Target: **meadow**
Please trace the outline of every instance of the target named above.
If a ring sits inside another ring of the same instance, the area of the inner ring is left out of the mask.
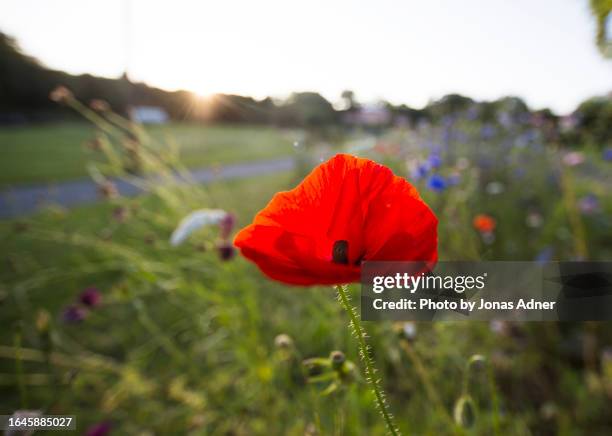
[[[314,165],[341,151],[376,159],[414,183],[438,217],[440,259],[531,260],[610,259],[612,255],[610,165],[598,147],[564,150],[542,129],[519,118],[486,124],[464,115],[442,121],[380,131],[354,130],[335,142],[312,134],[294,145],[296,134],[266,128],[169,126],[169,133],[185,151],[149,143],[166,127],[156,127],[146,136],[137,128],[143,169],[170,178],[181,156],[189,167],[286,155],[296,158],[296,170],[247,180],[219,182],[207,186],[169,183],[152,186],[149,195],[133,198],[110,196],[96,205],[67,210],[56,207],[36,216],[0,223],[2,258],[0,298],[0,406],[6,414],[18,409],[40,409],[47,414],[76,414],[80,431],[110,428],[111,434],[335,435],[376,435],[386,433],[366,383],[346,314],[339,308],[332,287],[292,288],[266,279],[255,266],[230,251],[213,225],[199,230],[176,248],[168,238],[184,216],[198,208],[222,209],[236,215],[236,228],[244,227],[275,193],[295,186]],[[609,323],[398,323],[371,322],[365,324],[391,409],[403,434],[604,435],[612,432],[612,336]],[[102,175],[127,175],[126,168],[112,159],[125,148],[125,139],[116,128],[97,130],[107,146],[83,154],[77,143],[88,140],[92,131],[81,124],[4,130],[0,136],[25,145],[18,151],[2,147],[2,184],[66,179],[85,175],[84,162],[94,162]],[[347,359],[339,368],[332,363],[339,350]],[[358,302],[359,286],[352,285],[349,291]],[[71,138],[66,147],[52,138]],[[28,144],[39,149],[26,156]],[[476,217],[488,218],[484,227]]]
[[[84,122],[64,122],[22,126],[6,127],[0,130],[0,188],[15,185],[54,182],[88,177],[86,164],[100,156],[90,148],[95,147],[96,131],[92,125]],[[160,147],[180,147],[180,158],[182,163],[189,168],[199,168],[247,160],[256,160],[291,155],[295,139],[299,132],[288,130],[283,131],[269,127],[241,125],[203,125],[184,123],[171,123],[151,126],[146,130],[151,137],[151,142]]]

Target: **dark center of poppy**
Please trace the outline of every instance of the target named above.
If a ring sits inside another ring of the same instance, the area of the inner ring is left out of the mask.
[[[332,250],[332,262],[340,264],[349,264],[348,253],[348,241],[344,240],[339,240],[334,242]]]

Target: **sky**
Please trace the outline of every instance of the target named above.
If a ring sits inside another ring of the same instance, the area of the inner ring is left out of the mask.
[[[282,98],[294,91],[316,91],[336,102],[343,89],[352,89],[360,101],[386,100],[422,108],[428,101],[450,93],[460,93],[479,100],[493,99],[506,95],[519,95],[533,108],[550,107],[559,113],[569,113],[584,99],[612,91],[612,62],[601,57],[594,43],[595,25],[588,9],[588,0],[378,0],[374,1],[312,0],[302,2],[262,0],[185,1],[105,0],[0,0],[0,30],[16,38],[23,51],[37,58],[47,66],[76,74],[87,73],[115,78],[127,70],[130,78],[166,89],[188,89],[204,96],[219,92],[265,97],[269,95]]]

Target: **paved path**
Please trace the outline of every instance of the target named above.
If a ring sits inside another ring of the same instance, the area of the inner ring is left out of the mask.
[[[50,204],[54,204],[69,207],[81,204],[90,203],[100,200],[96,184],[90,180],[77,180],[79,181],[63,182],[50,184],[18,187],[0,190],[0,219],[5,219],[32,214]],[[194,181],[200,183],[208,183],[218,180],[238,179],[290,170],[294,168],[294,159],[288,158],[230,164],[213,169],[209,168],[192,170],[191,176]],[[143,191],[125,180],[114,180],[118,190],[123,196],[133,196],[139,194]]]

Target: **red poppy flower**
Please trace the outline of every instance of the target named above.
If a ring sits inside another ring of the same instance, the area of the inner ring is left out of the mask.
[[[256,215],[253,222],[238,233],[234,242],[244,256],[253,261],[270,278],[291,284],[304,285],[349,283],[360,280],[361,261],[437,261],[437,218],[419,196],[415,188],[404,179],[395,175],[386,167],[370,160],[343,154],[339,154],[316,168],[293,190],[276,194],[267,206]]]
[[[496,227],[496,223],[495,219],[488,215],[484,214],[480,214],[475,216],[473,220],[473,225],[475,229],[482,233],[489,233],[493,231]]]

